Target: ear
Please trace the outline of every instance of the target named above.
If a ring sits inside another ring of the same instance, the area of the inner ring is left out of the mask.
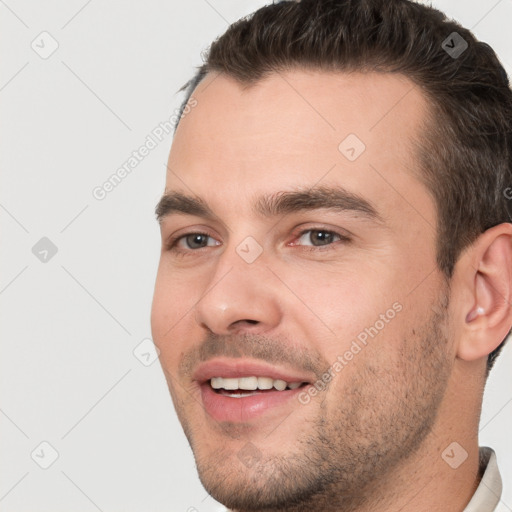
[[[456,306],[456,318],[458,337],[457,356],[466,361],[472,361],[485,357],[501,344],[512,326],[512,223],[503,223],[487,230],[468,248],[457,262],[454,273],[458,288],[456,296],[459,302]]]

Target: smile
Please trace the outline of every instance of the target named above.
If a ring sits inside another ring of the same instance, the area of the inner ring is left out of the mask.
[[[277,391],[292,390],[296,389],[301,386],[304,382],[287,382],[281,379],[274,379],[271,377],[265,377],[249,376],[247,377],[235,378],[213,377],[210,381],[211,387],[219,393],[225,396],[229,396],[237,398],[255,395],[262,391],[277,390]],[[255,391],[251,394],[250,391]],[[249,391],[248,393],[243,391]]]
[[[202,403],[207,414],[216,421],[239,422],[248,422],[268,413],[281,414],[289,414],[293,408],[301,405],[298,399],[293,400],[304,388],[314,381],[314,377],[309,375],[302,375],[257,361],[221,358],[204,363],[197,368],[194,377],[200,387]]]

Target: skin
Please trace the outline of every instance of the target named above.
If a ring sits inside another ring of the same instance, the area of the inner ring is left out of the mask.
[[[412,142],[421,137],[428,106],[420,90],[402,75],[310,72],[296,70],[272,75],[248,88],[223,75],[208,75],[193,94],[198,104],[181,120],[170,153],[165,191],[199,196],[215,214],[215,219],[180,213],[161,218],[162,248],[151,317],[154,338],[176,411],[193,450],[202,483],[214,498],[236,511],[306,510],[381,511],[462,511],[478,485],[478,429],[487,355],[501,343],[512,323],[510,300],[512,257],[511,224],[500,224],[482,234],[460,257],[449,283],[436,265],[436,205],[415,174],[419,169]],[[214,356],[253,358],[320,378],[362,331],[398,302],[402,309],[329,382],[327,388],[304,405],[297,400],[246,423],[218,423],[204,411],[198,384],[191,376],[198,362]],[[265,217],[252,210],[260,195],[318,187],[342,187],[366,199],[379,213],[379,223],[360,213],[319,209]],[[364,142],[366,149],[355,161],[349,161],[337,147],[351,132]],[[251,265],[239,256],[235,248],[250,235],[264,250]],[[467,459],[455,470],[442,459],[442,452],[455,440],[467,453]],[[208,245],[194,250],[182,237],[173,251],[168,248],[168,240],[206,231]],[[348,241],[334,237],[327,245],[313,246],[311,229],[349,235]],[[249,448],[257,460],[249,468],[239,455]]]

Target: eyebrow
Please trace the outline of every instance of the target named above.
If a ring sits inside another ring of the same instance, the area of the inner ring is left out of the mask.
[[[257,197],[254,206],[254,212],[266,217],[272,217],[313,210],[324,209],[342,212],[353,212],[380,223],[385,222],[374,206],[367,200],[359,195],[349,191],[342,187],[317,187],[301,189],[293,191],[285,191]],[[179,192],[171,192],[163,195],[155,209],[156,219],[160,222],[166,217],[173,214],[185,214],[197,216],[213,220],[218,220],[218,218],[204,200],[195,196],[189,196]]]

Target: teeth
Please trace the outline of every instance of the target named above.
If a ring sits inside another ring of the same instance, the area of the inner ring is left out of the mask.
[[[222,387],[222,383],[223,379],[220,377],[213,377],[210,382],[212,388],[215,389],[219,389]]]
[[[268,389],[272,389],[273,385],[273,379],[269,377],[258,377],[258,389],[264,390]]]
[[[235,379],[233,380],[238,380],[238,385],[239,389],[246,390],[256,390],[258,387],[258,378],[256,377],[242,377],[244,378]]]
[[[273,385],[277,390],[281,391],[285,389],[287,385],[288,384],[284,381],[279,379],[273,381]]]
[[[293,390],[299,387],[303,382],[291,382],[289,383],[280,379],[274,379],[267,377],[245,376],[247,377],[235,378],[229,378],[215,377],[211,378],[210,382],[212,389],[239,390],[244,390],[253,391],[258,389],[261,390],[268,390],[274,388],[279,391],[282,391],[288,388]],[[251,396],[248,393],[247,396]]]

